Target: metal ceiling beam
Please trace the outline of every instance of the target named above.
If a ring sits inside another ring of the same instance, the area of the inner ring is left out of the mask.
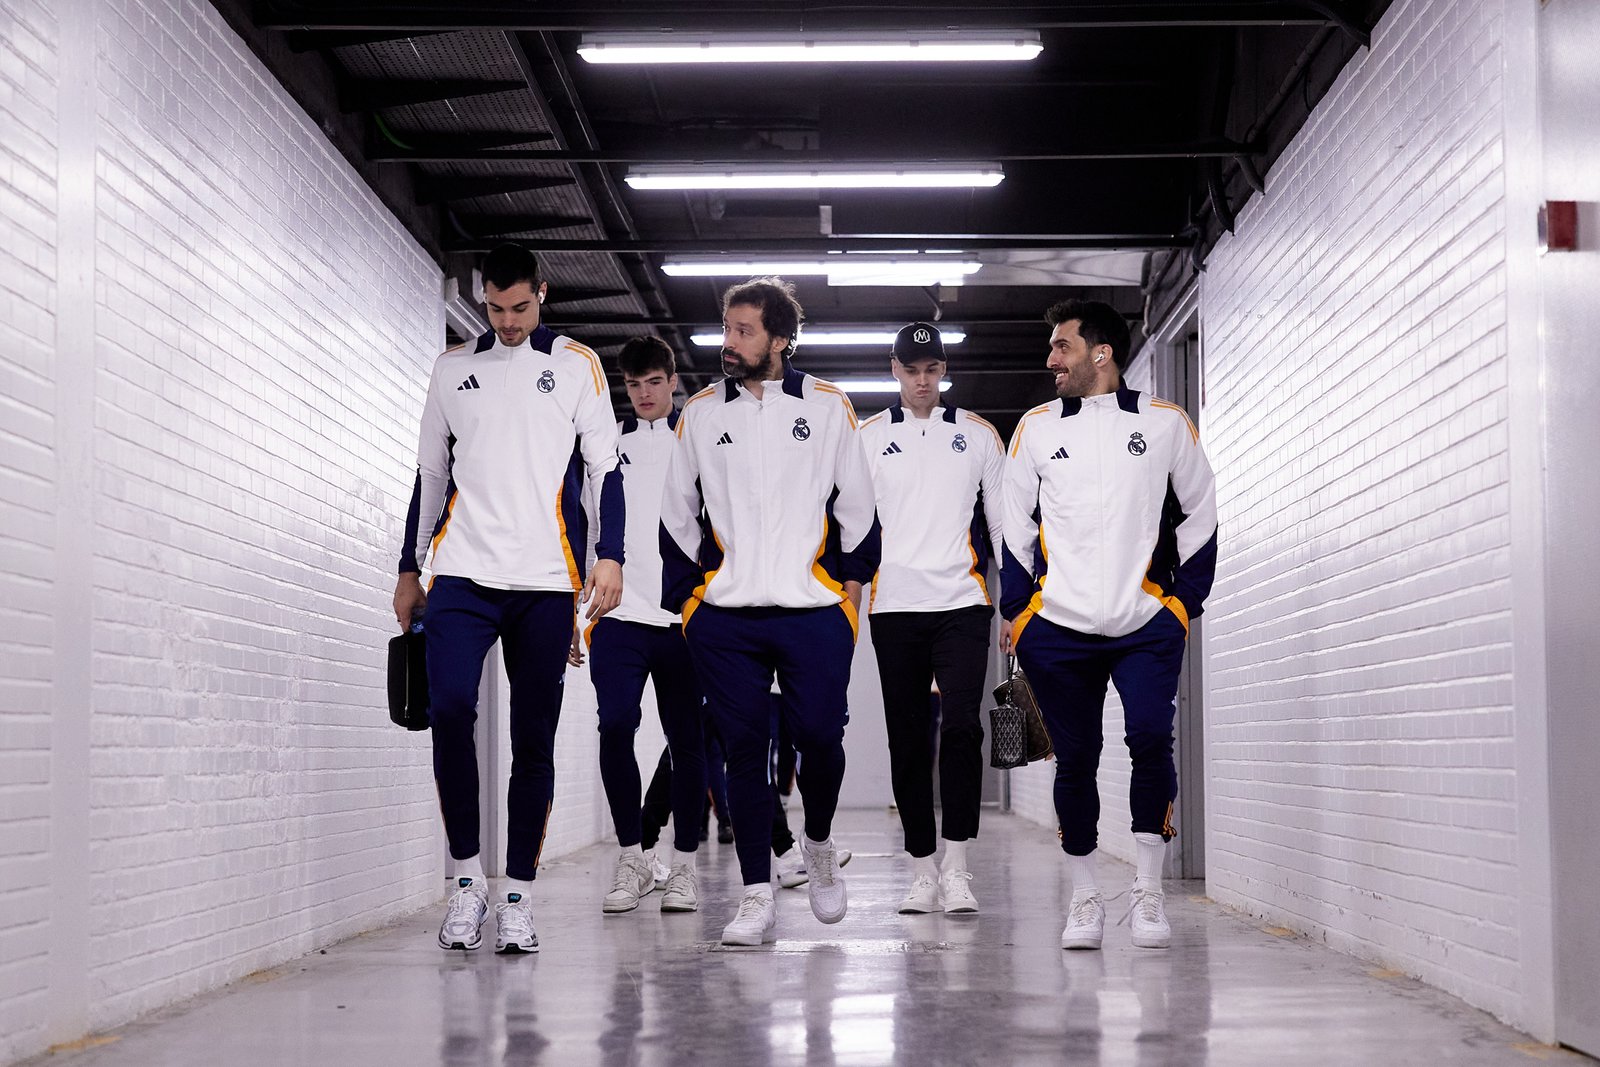
[[[1347,4],[1338,0],[1062,0],[1049,3],[976,3],[969,0],[875,0],[870,4],[843,5],[827,0],[745,0],[735,6],[698,0],[638,0],[602,4],[591,0],[478,0],[446,4],[433,0],[391,0],[387,3],[312,0],[262,0],[256,7],[256,22],[264,28],[292,30],[388,31],[400,30],[623,31],[725,32],[735,25],[741,32],[960,28],[964,29],[1231,26],[1336,25],[1342,28],[1357,23]]]
[[[581,215],[565,216],[533,214],[480,215],[475,214],[457,214],[455,218],[461,228],[471,235],[470,239],[484,241],[505,237],[514,234],[593,225],[595,219]]]
[[[348,82],[340,88],[340,107],[346,112],[371,111],[522,90],[526,87],[519,81],[408,79],[361,79]]]
[[[514,175],[503,177],[477,177],[446,175],[431,175],[418,181],[418,203],[437,203],[544,190],[552,188],[570,187],[576,184],[576,179],[569,175],[554,176]]]
[[[614,239],[599,240],[537,239],[518,242],[536,252],[574,252],[692,254],[734,253],[742,256],[784,254],[817,254],[846,251],[903,252],[910,254],[928,251],[1003,249],[1061,249],[1140,250],[1188,248],[1192,239],[1174,234],[1112,235],[1045,235],[983,236],[918,234],[886,237],[751,238],[743,240],[662,238]],[[491,246],[483,242],[457,242],[447,246],[451,252],[484,252]]]
[[[412,148],[376,143],[369,158],[375,162],[440,163],[471,161],[521,161],[578,164],[612,164],[729,167],[776,164],[806,166],[873,164],[889,165],[924,162],[948,164],[1039,161],[1149,160],[1231,158],[1256,154],[1260,146],[1223,139],[1211,139],[1184,144],[1063,147],[1058,145],[1016,148],[992,152],[944,154],[923,159],[913,154],[892,155],[819,153],[798,151],[701,156],[655,150],[495,149],[492,144],[516,143],[512,137],[527,141],[548,140],[548,134],[506,132],[424,140],[421,136],[402,136]]]

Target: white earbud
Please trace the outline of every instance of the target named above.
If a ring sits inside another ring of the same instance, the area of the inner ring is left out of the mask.
[[[538,295],[537,299],[540,304],[544,304],[546,297],[545,291],[541,291]]]
[[[1093,362],[1097,364],[1103,363],[1105,358],[1104,354],[1099,354],[1094,357]]]

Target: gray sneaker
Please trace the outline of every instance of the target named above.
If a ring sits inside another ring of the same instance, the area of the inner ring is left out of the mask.
[[[689,864],[678,864],[673,866],[667,879],[661,905],[661,912],[693,912],[698,910],[698,887],[696,868]]]
[[[652,892],[655,886],[655,880],[649,863],[643,856],[625,851],[619,855],[614,874],[613,886],[603,899],[603,912],[608,913],[621,913],[634,910],[642,898]]]
[[[447,899],[447,912],[438,936],[439,947],[448,950],[476,950],[482,945],[481,928],[487,918],[488,906],[486,890],[469,878],[460,878],[458,882],[459,888]]]

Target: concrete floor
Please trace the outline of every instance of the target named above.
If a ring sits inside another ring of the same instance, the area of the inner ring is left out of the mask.
[[[1167,886],[1174,945],[1166,951],[1132,949],[1127,926],[1109,925],[1104,951],[1067,953],[1057,947],[1067,894],[1053,834],[1019,819],[988,814],[974,854],[980,916],[898,916],[893,909],[908,881],[895,822],[882,811],[841,812],[835,837],[857,854],[846,870],[852,907],[844,922],[828,928],[812,919],[803,890],[780,891],[779,942],[761,949],[722,950],[716,940],[735,904],[738,879],[731,845],[702,849],[702,912],[663,916],[657,893],[633,914],[602,917],[598,903],[608,885],[615,850],[601,845],[547,865],[539,878],[536,911],[541,954],[501,958],[492,953],[492,918],[484,951],[446,954],[434,942],[440,909],[432,909],[102,1036],[103,1044],[46,1058],[52,1064],[172,1067],[230,1065],[640,1065],[889,1064],[1382,1065],[1594,1064],[1584,1056],[1548,1048],[1429,987],[1260,925],[1205,900],[1200,882]],[[1101,882],[1113,893],[1131,879],[1131,869],[1106,861]],[[1112,923],[1126,910],[1120,900],[1109,905]]]

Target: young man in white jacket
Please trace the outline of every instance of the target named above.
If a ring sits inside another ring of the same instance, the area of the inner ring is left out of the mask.
[[[1131,892],[1132,942],[1137,947],[1167,947],[1171,934],[1161,888],[1161,869],[1178,785],[1172,755],[1175,694],[1190,622],[1199,615],[1212,584],[1218,542],[1214,479],[1195,428],[1181,407],[1125,388],[1120,374],[1129,357],[1129,330],[1121,315],[1101,302],[1068,301],[1049,308],[1045,319],[1053,327],[1047,364],[1059,398],[1025,414],[1015,430],[1005,468],[1003,611],[1012,622],[1010,638],[1038,701],[1057,756],[1054,799],[1074,890],[1061,947],[1098,950],[1103,939],[1104,905],[1094,874],[1099,801],[1095,778],[1102,746],[1103,703],[1109,679],[1122,700],[1131,762],[1130,801],[1138,873]]]
[[[893,791],[914,871],[910,889],[898,908],[901,913],[973,914],[979,911],[966,856],[968,842],[977,836],[983,777],[981,703],[989,658],[993,608],[985,575],[1001,536],[1001,479],[1005,449],[995,429],[976,414],[941,403],[939,391],[947,366],[941,335],[930,323],[914,322],[897,332],[889,366],[901,389],[897,403],[862,423],[860,434],[872,471],[882,535],[882,558],[869,595],[872,639],[882,685]],[[938,757],[945,856],[942,871],[936,862],[930,686],[936,680],[940,696]]]
[[[772,810],[768,757],[773,736],[768,691],[775,672],[785,696],[783,712],[797,752],[805,816],[803,849],[812,913],[826,924],[843,919],[848,901],[830,831],[844,769],[843,733],[860,589],[876,570],[878,541],[872,488],[851,405],[841,389],[790,367],[803,313],[790,286],[776,279],[758,279],[730,288],[723,299],[725,379],[689,398],[678,421],[679,448],[673,455],[661,507],[664,608],[679,612],[710,713],[725,744],[729,802],[745,895],[722,936],[724,945],[757,945],[772,938],[776,920],[769,852]]]
[[[492,250],[482,264],[490,329],[474,341],[439,356],[433,368],[422,417],[417,474],[399,562],[393,609],[401,628],[424,622],[435,778],[449,846],[452,892],[438,940],[443,949],[477,949],[489,904],[488,883],[479,852],[479,776],[473,731],[483,662],[496,639],[501,642],[508,679],[512,762],[507,802],[506,882],[496,908],[499,952],[538,952],[530,899],[553,793],[553,751],[565,666],[579,593],[593,619],[616,607],[622,592],[624,503],[617,465],[615,421],[599,360],[592,350],[539,324],[545,290],[533,253],[509,243]],[[579,497],[585,479],[599,507],[598,561],[585,579],[586,522]],[[425,556],[433,577],[426,595],[418,578]]]
[[[597,695],[601,776],[620,849],[612,885],[601,904],[604,913],[632,912],[655,887],[655,874],[642,846],[641,781],[634,750],[645,680],[651,680],[671,762],[670,804],[675,838],[663,863],[666,869],[662,912],[694,912],[699,908],[696,856],[706,785],[701,692],[684,642],[680,619],[660,606],[661,570],[659,531],[660,502],[669,462],[679,443],[675,432],[679,415],[672,402],[678,383],[672,349],[658,337],[642,336],[628,340],[617,359],[634,414],[618,423],[619,466],[626,505],[624,592],[618,608],[573,637],[572,664],[584,662],[579,638],[587,639],[592,657],[591,675]]]

